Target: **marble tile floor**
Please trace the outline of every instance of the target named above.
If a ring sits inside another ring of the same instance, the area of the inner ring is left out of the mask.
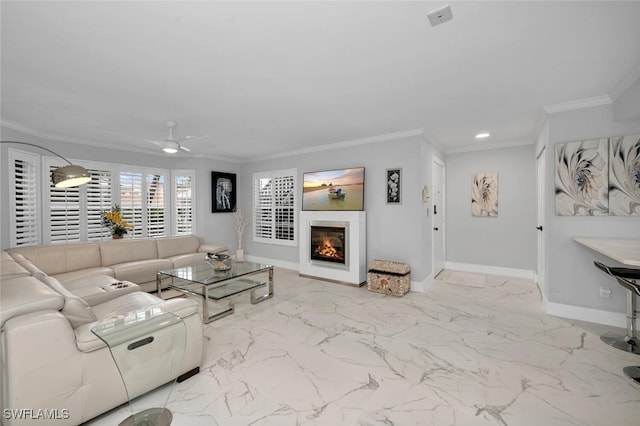
[[[366,286],[357,288],[301,277],[294,271],[276,268],[276,292],[274,298],[254,306],[249,304],[247,295],[238,296],[235,314],[204,326],[207,344],[201,373],[175,386],[168,401],[174,426],[213,425],[443,425],[553,426],[558,425],[640,425],[640,388],[621,375],[623,366],[640,364],[640,357],[610,347],[601,342],[598,334],[609,327],[569,321],[543,314],[540,292],[531,280],[444,270],[425,293],[410,293],[401,298],[368,292]],[[129,414],[124,406],[86,423],[93,426],[116,425]]]

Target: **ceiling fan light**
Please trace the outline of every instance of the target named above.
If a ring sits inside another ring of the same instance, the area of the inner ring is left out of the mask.
[[[164,152],[171,154],[177,153],[179,145],[171,140],[167,140],[162,144],[162,148]]]

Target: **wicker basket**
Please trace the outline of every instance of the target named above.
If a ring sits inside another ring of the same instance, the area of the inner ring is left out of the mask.
[[[410,285],[410,268],[408,264],[393,261],[373,260],[369,265],[368,275],[367,276],[368,290],[374,292],[390,295],[399,296],[403,296],[409,291]]]

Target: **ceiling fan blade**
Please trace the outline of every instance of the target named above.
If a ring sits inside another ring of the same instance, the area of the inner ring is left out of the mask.
[[[179,148],[184,151],[188,152],[192,151],[190,149],[182,145],[179,145]]]
[[[180,142],[184,142],[189,141],[189,142],[205,138],[209,136],[208,134],[202,134],[198,135],[186,136],[179,139]]]

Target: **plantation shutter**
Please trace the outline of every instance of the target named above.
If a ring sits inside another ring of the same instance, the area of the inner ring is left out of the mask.
[[[295,231],[295,195],[294,176],[288,175],[274,177],[273,181],[274,193],[275,221],[275,239],[286,241],[295,241],[296,232]]]
[[[194,173],[189,171],[175,171],[174,176],[173,198],[175,207],[174,214],[174,227],[176,235],[192,234],[195,230],[194,221],[194,201],[193,194],[195,193],[194,182]]]
[[[48,211],[46,215],[49,219],[48,224],[48,231],[45,235],[45,243],[58,243],[81,240],[81,230],[80,187],[62,188],[56,188],[49,178],[52,172],[63,164],[58,163],[57,159],[45,159],[46,169],[48,172],[46,177],[49,183],[48,194]]]
[[[106,210],[110,210],[112,206],[112,191],[113,187],[112,178],[112,172],[108,170],[89,169],[91,176],[91,181],[87,183],[85,187],[86,195],[86,218],[87,240],[100,240],[111,237],[111,229],[102,225],[102,212]]]
[[[254,177],[254,240],[261,242],[270,242],[272,235],[273,216],[272,195],[272,179],[269,177]]]
[[[298,172],[294,169],[254,174],[254,241],[282,245],[295,245],[297,237],[296,202],[296,189],[295,184]]]
[[[41,238],[39,215],[38,169],[39,156],[20,151],[9,150],[10,162],[10,186],[12,193],[10,197],[10,227],[11,231],[10,240],[11,247],[40,244]]]
[[[146,212],[147,236],[152,237],[162,236],[166,235],[166,216],[167,212],[166,207],[166,194],[165,175],[158,173],[149,173],[147,176],[147,195]]]
[[[133,226],[133,230],[128,232],[134,237],[141,237],[145,236],[145,232],[143,218],[143,202],[146,202],[146,197],[143,199],[143,182],[142,173],[133,171],[120,171],[120,201],[121,211],[123,219]]]

